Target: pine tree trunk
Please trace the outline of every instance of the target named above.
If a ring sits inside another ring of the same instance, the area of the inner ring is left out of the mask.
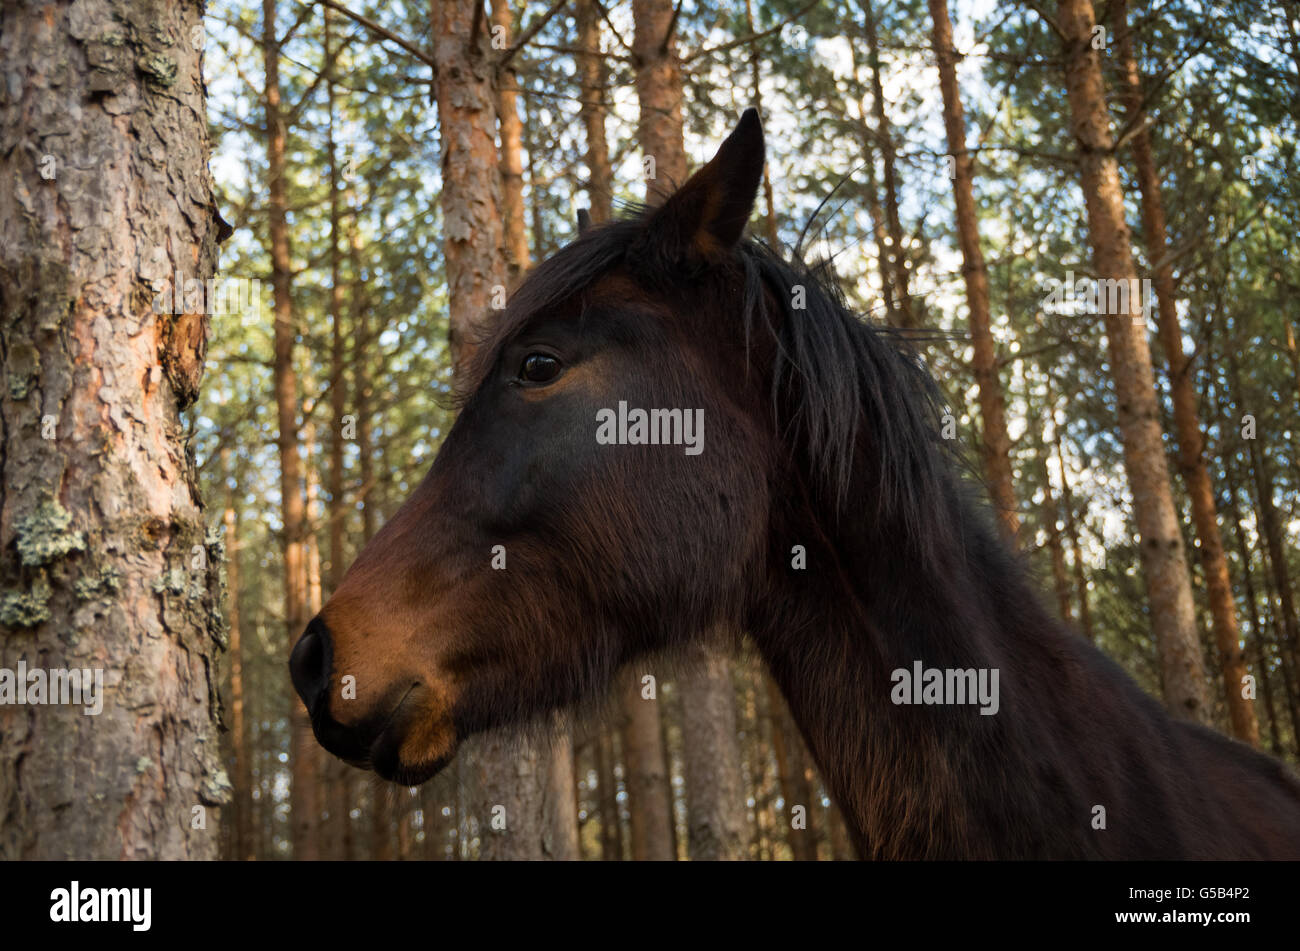
[[[585,133],[585,162],[588,173],[588,207],[593,222],[599,224],[610,220],[613,190],[613,173],[610,160],[605,126],[607,111],[605,102],[608,71],[601,50],[600,13],[594,0],[576,0],[576,16],[579,48],[584,51],[578,58],[581,89],[580,111]]]
[[[1284,681],[1284,692],[1293,729],[1294,748],[1300,756],[1300,697],[1297,691],[1297,646],[1300,642],[1300,620],[1297,616],[1286,553],[1280,526],[1280,520],[1272,495],[1272,481],[1267,457],[1253,439],[1247,439],[1247,463],[1250,473],[1256,528],[1264,539],[1265,583],[1270,593],[1270,605],[1276,605],[1276,610],[1272,610],[1280,665]],[[1230,340],[1227,351],[1229,393],[1239,419],[1246,402],[1246,395],[1243,391],[1237,356]]]
[[[862,0],[865,36],[868,47],[868,64],[871,75],[875,124],[874,137],[881,152],[885,201],[884,207],[891,276],[895,300],[897,326],[910,329],[919,326],[917,310],[911,299],[909,267],[904,246],[899,207],[899,188],[896,155],[891,128],[885,109],[877,23],[871,0]]]
[[[1296,388],[1298,400],[1300,397],[1300,348],[1297,344],[1296,334],[1292,321],[1288,319],[1285,326],[1285,337],[1286,345],[1293,372],[1293,382]]]
[[[501,214],[504,230],[507,285],[513,287],[530,265],[523,198],[522,129],[518,107],[519,88],[514,65],[508,65],[498,74],[496,107],[499,118],[500,146],[500,169],[502,181],[502,197]],[[513,42],[512,17],[508,0],[492,0],[491,22],[509,42]]]
[[[786,837],[795,861],[816,861],[818,835],[815,820],[819,804],[814,798],[813,786],[810,780],[809,756],[778,687],[770,676],[764,675],[774,748],[783,795],[786,802],[787,824]],[[801,806],[805,809],[806,829],[795,829],[789,819],[794,806]]]
[[[769,163],[764,164],[762,185],[765,205],[764,236],[770,248],[777,249],[779,245],[777,218],[774,202],[774,192],[771,180]],[[750,65],[752,89],[752,105],[761,117],[765,115],[761,91],[762,53],[760,45],[756,42],[750,45]],[[753,9],[753,0],[745,0],[746,26],[748,33],[752,35],[756,33]]]
[[[676,59],[675,38],[667,34],[672,18],[671,5],[659,0],[633,0],[634,29],[633,54],[639,110],[638,139],[644,159],[653,163],[647,183],[647,200],[663,199],[686,180],[687,166],[683,137],[681,74]],[[627,719],[623,736],[624,755],[631,812],[632,859],[669,860],[676,856],[672,846],[671,809],[667,791],[665,750],[662,737],[658,699],[642,699],[640,675],[634,671],[623,706]]]
[[[345,364],[345,335],[343,317],[346,289],[342,273],[341,220],[339,172],[334,134],[335,88],[332,79],[327,83],[328,113],[327,139],[330,223],[329,238],[330,284],[329,311],[331,338],[329,382],[331,416],[327,490],[329,495],[328,519],[329,569],[326,583],[331,594],[337,589],[345,569],[344,545],[347,509],[344,493],[344,418],[348,403],[348,383]],[[331,11],[325,10],[326,62],[331,58]]]
[[[1087,580],[1083,563],[1083,549],[1072,490],[1063,452],[1061,429],[1055,418],[1055,403],[1049,390],[1048,406],[1052,416],[1053,442],[1062,488],[1061,500],[1064,511],[1067,536],[1070,544],[1072,563],[1072,571],[1079,614],[1078,619],[1080,630],[1089,641],[1095,641],[1095,634],[1092,625]]]
[[[544,850],[548,858],[564,861],[575,861],[581,858],[575,792],[577,781],[575,775],[572,729],[567,714],[555,713],[555,734],[550,745],[541,757],[547,770],[544,813],[546,822]]]
[[[902,322],[899,310],[889,237],[886,230],[884,212],[880,202],[875,155],[879,148],[876,135],[868,123],[866,97],[864,93],[857,101],[858,108],[855,120],[865,160],[863,190],[876,252],[876,263],[881,283],[881,295],[887,323],[892,326],[900,326]],[[851,58],[855,91],[864,88],[856,46],[850,42],[848,50]]]
[[[730,662],[726,655],[713,647],[697,644],[685,651],[683,670],[677,682],[682,704],[683,756],[684,760],[690,857],[694,860],[731,860],[744,858],[746,825],[745,793],[742,787],[737,728]]]
[[[1283,689],[1292,730],[1292,748],[1300,756],[1300,708],[1296,674],[1288,646],[1289,637],[1287,617],[1290,612],[1290,596],[1281,594],[1284,589],[1279,586],[1279,581],[1287,578],[1285,566],[1280,571],[1276,566],[1275,553],[1267,544],[1263,552],[1264,566],[1264,582],[1283,683]],[[1258,492],[1258,480],[1254,480],[1256,492],[1252,499],[1256,525],[1264,525],[1265,516]]]
[[[348,510],[344,494],[345,483],[343,418],[347,411],[348,387],[343,316],[346,288],[342,272],[343,252],[341,245],[342,216],[338,159],[334,128],[336,90],[332,72],[326,83],[328,109],[327,144],[329,199],[329,256],[330,278],[329,316],[331,337],[329,383],[331,417],[327,483],[329,564],[325,584],[331,594],[337,589],[345,568],[345,533]],[[326,835],[326,858],[347,860],[352,850],[350,794],[353,768],[330,756],[323,765],[324,792],[329,819]],[[333,63],[332,10],[324,11],[325,62]]]
[[[673,22],[673,4],[667,0],[633,0],[634,35],[632,50],[639,115],[637,134],[643,157],[654,160],[653,178],[647,181],[647,199],[666,197],[685,182],[688,165],[683,136],[683,84],[676,48],[676,36],[668,34]]]
[[[0,859],[211,859],[219,855],[219,809],[230,795],[218,737],[217,654],[227,635],[221,612],[219,527],[208,535],[179,411],[197,398],[206,348],[208,306],[187,307],[185,282],[212,278],[223,226],[213,201],[201,55],[191,41],[202,24],[200,6],[85,0],[79,3],[5,4],[0,15],[0,57],[10,81],[0,101],[0,473],[0,666],[92,670],[84,705],[4,707],[0,714]],[[95,669],[103,684],[94,696]]]
[[[1058,504],[1053,492],[1046,460],[1046,447],[1040,447],[1040,452],[1036,454],[1035,464],[1043,486],[1044,498],[1041,508],[1043,525],[1046,531],[1055,593],[1058,604],[1058,615],[1068,624],[1072,619],[1070,592],[1070,580],[1067,574],[1061,534]]]
[[[458,373],[472,353],[476,324],[491,312],[494,290],[506,286],[503,225],[498,210],[501,206],[501,181],[496,140],[497,124],[489,27],[482,20],[482,8],[475,0],[431,0],[433,57],[438,66],[437,97],[443,187],[440,196],[444,230],[444,251],[449,300],[449,342]]]
[[[964,115],[956,73],[956,56],[946,0],[929,0],[932,28],[932,40],[938,65],[946,136],[951,161],[958,237],[961,250],[973,354],[972,369],[977,385],[981,417],[984,470],[991,497],[1008,537],[1015,541],[1019,526],[1004,402],[991,323],[987,270],[979,238],[978,221],[973,192],[973,160],[967,149]]]
[[[284,574],[284,619],[288,649],[294,645],[307,623],[304,554],[304,508],[297,414],[299,395],[294,357],[296,332],[291,295],[292,265],[287,218],[288,204],[286,185],[286,130],[282,115],[275,0],[263,0],[264,101],[267,160],[267,202],[274,315],[274,386],[278,424],[278,445],[281,467],[280,487],[283,518],[282,543]],[[319,807],[316,771],[317,747],[303,702],[292,692],[290,702],[291,820],[294,858],[307,860],[319,858],[316,830]]]
[[[231,486],[238,481],[238,474],[232,468],[229,449],[223,448],[220,453],[221,469],[227,483],[223,522],[226,557],[227,581],[226,616],[229,629],[231,717],[230,729],[233,764],[232,833],[232,858],[242,861],[256,859],[252,833],[252,794],[251,741],[245,709],[244,661],[240,604],[241,579],[240,574],[239,513],[236,501],[237,495]]]
[[[1164,449],[1154,378],[1140,295],[1128,294],[1127,313],[1109,313],[1104,317],[1110,362],[1116,390],[1121,439],[1140,542],[1139,549],[1151,620],[1159,654],[1165,703],[1174,715],[1208,724],[1210,707],[1189,572]],[[1073,133],[1079,146],[1079,165],[1096,273],[1100,279],[1121,281],[1126,288],[1137,286],[1134,266],[1098,51],[1091,46],[1095,21],[1091,0],[1061,0],[1057,20],[1067,39],[1065,75]]]
[[[506,242],[505,248],[508,274],[512,287],[530,265],[523,200],[522,125],[519,118],[517,81],[513,70],[505,69],[499,80],[498,109],[500,116],[500,165],[503,183],[503,213]],[[535,750],[546,782],[544,813],[546,824],[543,847],[547,856],[559,860],[575,860],[579,858],[577,816],[574,799],[577,782],[574,774],[572,734],[569,717],[556,713],[552,742]],[[510,36],[510,10],[504,0],[493,3],[492,21]],[[541,192],[533,176],[533,166],[530,150],[529,179],[535,196]]]
[[[623,855],[613,759],[612,738],[607,728],[602,725],[599,734],[593,738],[594,761],[597,780],[597,797],[600,825],[601,856],[604,861],[622,860]]]
[[[1227,460],[1224,468],[1228,502],[1226,512],[1231,524],[1241,565],[1241,573],[1253,648],[1256,656],[1256,667],[1259,684],[1262,691],[1269,725],[1270,747],[1274,755],[1282,756],[1278,722],[1268,669],[1267,650],[1258,610],[1258,604],[1250,553],[1245,542],[1246,533],[1243,526],[1238,501],[1240,494],[1238,485],[1233,475],[1231,460]]]
[[[1155,166],[1150,138],[1144,126],[1139,126],[1130,143],[1141,194],[1142,220],[1149,260],[1155,264],[1153,279],[1157,297],[1159,337],[1167,359],[1179,449],[1178,462],[1191,503],[1217,648],[1225,700],[1235,737],[1257,747],[1259,729],[1252,702],[1241,696],[1247,669],[1233,598],[1230,575],[1219,526],[1213,486],[1203,455],[1204,440],[1201,428],[1195,388],[1178,318],[1172,265],[1168,262],[1168,241],[1160,179]],[[1118,69],[1126,105],[1126,122],[1144,122],[1143,105],[1144,94],[1127,25],[1127,0],[1117,0],[1112,14],[1117,25]]]
[[[1278,647],[1290,658],[1292,671],[1296,669],[1296,645],[1300,640],[1300,619],[1298,619],[1285,546],[1283,542],[1280,519],[1272,493],[1272,481],[1269,476],[1267,456],[1252,443],[1250,447],[1251,466],[1259,513],[1260,528],[1265,539],[1275,589],[1281,612],[1281,623],[1286,636]]]
[[[356,414],[360,485],[357,493],[362,503],[362,544],[367,543],[377,531],[381,495],[377,482],[375,456],[378,449],[374,435],[375,400],[371,378],[372,366],[369,355],[377,342],[378,332],[372,327],[368,296],[363,278],[363,248],[358,227],[355,221],[348,230],[350,263],[353,277],[349,307],[356,340],[356,356],[352,364]],[[384,861],[392,858],[391,831],[391,808],[382,783],[377,777],[369,776],[370,796],[369,830],[362,838],[370,845],[369,858]]]
[[[630,672],[623,700],[624,725],[622,733],[624,772],[629,802],[631,858],[635,860],[669,861],[674,858],[671,804],[669,800],[665,751],[660,726],[660,706],[657,698],[643,699],[640,668],[634,667]]]

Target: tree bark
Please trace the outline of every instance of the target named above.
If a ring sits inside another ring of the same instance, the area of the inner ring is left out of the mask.
[[[1294,656],[1289,647],[1294,626],[1295,610],[1289,587],[1289,573],[1284,563],[1279,567],[1280,546],[1268,538],[1276,527],[1268,513],[1272,507],[1271,499],[1267,504],[1263,501],[1267,488],[1257,471],[1252,471],[1252,480],[1255,493],[1253,499],[1257,527],[1262,527],[1267,541],[1263,552],[1265,565],[1264,580],[1269,602],[1288,712],[1292,727],[1293,750],[1300,756],[1300,708],[1297,704],[1298,691],[1295,664],[1291,661]],[[1260,463],[1252,455],[1250,462],[1252,470]]]
[[[267,206],[274,313],[274,351],[273,384],[277,409],[281,501],[283,517],[282,546],[284,572],[284,614],[287,644],[290,650],[307,624],[304,549],[304,506],[297,412],[299,393],[294,357],[297,331],[293,312],[291,282],[293,270],[287,219],[288,203],[286,184],[286,128],[282,113],[275,0],[263,0],[264,112],[267,159]],[[318,749],[303,702],[294,692],[290,697],[291,825],[294,858],[309,860],[319,858],[317,828],[320,811],[317,778]]]
[[[765,207],[764,233],[768,246],[776,250],[779,246],[778,227],[774,199],[774,192],[771,180],[769,163],[764,163],[762,183]],[[752,105],[761,117],[765,115],[761,90],[762,52],[759,44],[755,42],[750,45],[750,66],[752,89]],[[757,33],[753,11],[753,0],[745,0],[746,26],[748,33],[752,35]]]
[[[669,32],[673,24],[673,4],[664,0],[633,0],[634,35],[632,53],[639,113],[637,134],[643,157],[654,159],[653,178],[647,181],[647,198],[664,199],[685,182],[688,164],[684,145],[683,102],[683,85],[675,35]]]
[[[875,170],[875,137],[867,122],[865,101],[860,103],[857,123],[865,159],[864,180],[865,199],[876,251],[876,263],[881,282],[881,293],[887,323],[894,327],[901,324],[893,272],[889,238],[886,231]],[[854,54],[854,82],[860,86],[859,67]],[[851,56],[856,51],[850,46]]]
[[[358,494],[362,503],[362,544],[367,543],[377,531],[380,497],[375,464],[376,446],[373,415],[376,411],[372,379],[372,349],[377,342],[378,333],[372,325],[369,298],[365,284],[363,250],[358,224],[354,219],[348,229],[349,255],[352,273],[349,307],[356,343],[357,354],[352,363],[357,430],[359,481]],[[378,860],[392,859],[392,819],[390,803],[377,778],[371,777],[369,827],[367,839],[370,849],[369,857]]]
[[[49,708],[9,705],[0,710],[0,859],[211,859],[219,855],[219,806],[230,798],[218,735],[217,657],[227,635],[221,612],[220,532],[207,533],[180,411],[196,399],[203,370],[210,307],[186,294],[186,282],[212,278],[223,224],[214,205],[200,52],[191,42],[202,23],[199,5],[87,0],[78,3],[6,4],[0,14],[0,57],[10,81],[0,104],[0,465],[0,666],[91,671],[81,704]]]
[[[1066,529],[1071,551],[1073,576],[1079,613],[1078,620],[1081,631],[1089,641],[1095,642],[1095,633],[1092,626],[1088,585],[1083,563],[1083,548],[1070,480],[1063,452],[1063,440],[1060,427],[1055,420],[1055,403],[1049,390],[1048,405],[1052,414],[1053,441],[1062,487],[1061,501],[1065,517]]]
[[[1052,489],[1047,462],[1047,449],[1043,445],[1036,456],[1035,465],[1043,485],[1044,499],[1041,507],[1042,519],[1047,536],[1054,587],[1060,618],[1068,624],[1072,621],[1070,593],[1070,581],[1066,569],[1058,505]]]
[[[671,804],[669,800],[665,751],[660,728],[660,707],[658,699],[643,699],[640,669],[634,667],[629,673],[628,683],[623,700],[624,725],[622,731],[624,771],[629,803],[631,858],[635,860],[669,861],[676,857],[673,841]]]
[[[501,215],[503,223],[507,282],[512,288],[530,265],[523,196],[522,129],[518,106],[519,89],[516,71],[509,63],[497,76],[497,107],[500,136],[500,169],[502,181],[502,196]],[[512,16],[508,0],[492,0],[491,21],[508,42],[512,42]]]
[[[978,220],[973,192],[973,160],[967,148],[964,115],[955,68],[956,56],[946,0],[929,0],[932,28],[932,41],[938,65],[945,131],[951,160],[958,238],[961,250],[973,354],[972,369],[977,385],[981,417],[984,469],[991,497],[1008,538],[1014,543],[1019,527],[1003,393],[998,374],[998,362],[991,324],[987,269],[979,239]]]
[[[1250,449],[1251,466],[1260,516],[1260,527],[1265,539],[1274,584],[1281,611],[1282,625],[1286,635],[1285,640],[1278,646],[1290,656],[1292,671],[1296,666],[1296,645],[1300,640],[1300,620],[1297,615],[1286,551],[1283,541],[1279,515],[1272,494],[1272,481],[1269,476],[1267,458],[1252,442]]]
[[[786,804],[787,825],[786,838],[795,861],[816,861],[818,834],[814,818],[818,811],[819,802],[815,801],[809,766],[810,759],[783,697],[774,680],[764,672],[763,677],[767,691],[774,749],[782,791]],[[806,829],[795,829],[791,821],[792,808],[800,805],[805,809]]]
[[[1188,568],[1165,455],[1153,371],[1139,295],[1129,294],[1125,313],[1109,313],[1104,317],[1109,355],[1116,391],[1121,439],[1140,543],[1139,550],[1151,619],[1160,660],[1165,703],[1174,715],[1208,724],[1210,716],[1207,687]],[[1096,274],[1102,279],[1122,281],[1129,288],[1137,286],[1134,266],[1098,51],[1090,46],[1095,22],[1091,0],[1061,0],[1057,20],[1066,38],[1065,82],[1070,106],[1072,130],[1078,144],[1080,171]]]
[[[1246,534],[1242,521],[1238,500],[1240,496],[1239,488],[1233,476],[1231,460],[1227,460],[1224,470],[1228,499],[1226,512],[1233,530],[1238,554],[1241,561],[1241,573],[1253,646],[1255,651],[1258,678],[1264,701],[1269,725],[1270,747],[1274,755],[1281,756],[1283,751],[1278,728],[1278,720],[1268,672],[1268,659],[1265,639],[1259,615],[1257,596],[1251,562],[1251,554],[1245,542]]]
[[[556,713],[552,742],[541,757],[547,770],[544,813],[546,822],[544,850],[548,858],[563,861],[575,861],[581,859],[575,793],[577,782],[575,775],[572,729],[567,714]]]
[[[504,232],[500,215],[501,181],[497,146],[493,57],[488,45],[490,32],[479,20],[482,12],[476,0],[431,0],[433,57],[437,65],[436,95],[440,130],[442,186],[440,198],[444,229],[444,252],[449,298],[449,343],[458,376],[474,350],[477,323],[490,313],[495,290],[505,286]]]
[[[606,861],[622,860],[623,853],[614,768],[611,733],[603,724],[592,740],[593,757],[597,783],[596,797],[600,826],[601,858]]]
[[[682,701],[683,756],[685,769],[689,854],[693,860],[732,860],[744,858],[746,831],[745,794],[742,787],[730,659],[717,649],[699,643],[687,649],[683,671],[677,682]]]
[[[341,187],[334,124],[336,109],[336,90],[332,64],[326,84],[328,110],[327,143],[330,230],[329,235],[330,286],[329,309],[331,338],[329,384],[331,417],[327,483],[329,567],[325,582],[330,593],[337,589],[346,566],[345,533],[348,512],[345,496],[344,416],[347,410],[348,390],[344,322],[343,314],[347,289],[343,274]],[[325,795],[329,821],[325,836],[327,857],[346,861],[352,852],[351,809],[352,767],[330,756],[324,763]],[[325,63],[333,63],[332,10],[324,9]]]
[[[1225,701],[1235,737],[1255,747],[1259,743],[1259,727],[1252,702],[1242,696],[1247,669],[1231,586],[1231,580],[1219,526],[1213,486],[1204,457],[1204,443],[1190,361],[1185,352],[1182,332],[1178,320],[1172,265],[1168,261],[1167,228],[1160,183],[1146,126],[1140,125],[1131,140],[1131,150],[1141,192],[1142,221],[1149,260],[1157,265],[1152,276],[1157,298],[1159,338],[1166,355],[1179,448],[1178,463],[1191,503],[1217,648]],[[1144,122],[1143,90],[1127,20],[1127,0],[1116,0],[1113,14],[1116,25],[1120,75],[1128,124]]]
[[[588,207],[593,222],[599,224],[608,221],[611,215],[613,188],[613,173],[609,155],[605,123],[607,112],[605,101],[608,71],[602,54],[600,38],[600,13],[594,0],[576,0],[576,16],[579,48],[584,51],[578,58],[581,89],[580,111],[585,133],[585,162],[588,172]]]
[[[885,203],[884,207],[891,276],[896,308],[895,320],[898,326],[909,329],[917,327],[919,323],[916,307],[911,300],[909,266],[905,249],[899,209],[897,162],[892,132],[885,110],[882,74],[880,61],[877,22],[871,0],[862,0],[865,36],[868,47],[868,64],[871,75],[875,124],[874,137],[881,153]]]
[[[233,470],[228,449],[223,448],[220,453],[221,468],[226,484],[225,508],[223,518],[227,576],[226,616],[229,629],[231,718],[230,732],[234,767],[232,809],[233,817],[232,840],[232,857],[241,861],[255,860],[256,856],[252,832],[252,796],[251,739],[245,711],[244,662],[240,605],[241,580],[240,575],[239,513],[233,486],[238,480],[238,474]]]

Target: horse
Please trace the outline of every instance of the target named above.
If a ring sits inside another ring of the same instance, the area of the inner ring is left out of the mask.
[[[325,750],[396,783],[418,785],[443,769],[464,739],[488,728],[520,728],[607,693],[618,672],[640,657],[678,652],[716,630],[744,630],[778,684],[863,859],[1199,859],[1300,857],[1300,782],[1282,763],[1203,726],[1172,716],[1097,648],[1048,613],[1022,560],[1001,537],[978,487],[939,433],[942,410],[937,387],[905,339],[853,315],[824,268],[799,263],[744,235],[766,160],[761,122],[751,108],[708,162],[659,205],[584,231],[525,278],[466,364],[461,410],[425,478],[363,550],[291,652],[291,677]]]

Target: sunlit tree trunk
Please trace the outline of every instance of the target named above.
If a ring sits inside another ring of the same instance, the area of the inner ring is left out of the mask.
[[[671,14],[669,7],[653,0],[635,0],[633,10],[638,28],[633,48],[638,51],[636,82],[641,108],[637,134],[644,158],[652,159],[654,179],[647,183],[648,195],[665,195],[685,179],[686,165],[682,133],[680,73],[675,69],[675,45],[670,44],[674,62],[668,62],[660,50]],[[660,710],[657,698],[643,698],[641,678],[645,675],[637,665],[629,673],[624,695],[623,753],[630,814],[631,858],[639,860],[671,860],[675,855],[672,844],[672,822],[666,773],[666,761],[660,726]],[[600,196],[593,191],[593,209],[600,207],[594,201]],[[594,140],[588,143],[589,152],[594,146]]]
[[[307,623],[304,550],[304,508],[297,411],[300,397],[295,364],[296,334],[291,287],[293,268],[289,239],[286,176],[286,129],[281,102],[276,0],[263,0],[263,45],[265,80],[263,97],[267,159],[267,207],[274,314],[274,346],[273,383],[277,410],[282,518],[282,546],[284,573],[284,616],[287,644],[291,649]],[[318,749],[304,705],[295,692],[290,696],[291,826],[295,859],[318,859],[318,818],[320,813],[317,778]]]
[[[524,184],[522,158],[522,127],[518,106],[519,86],[512,62],[499,72],[497,79],[497,95],[496,106],[499,119],[500,151],[500,168],[502,183],[501,215],[504,229],[504,248],[509,286],[513,287],[530,264],[523,193]],[[506,44],[513,42],[512,16],[508,0],[491,0],[491,21],[497,35],[503,37]]]
[[[876,263],[881,283],[881,294],[887,322],[893,326],[901,325],[889,237],[886,230],[883,210],[880,201],[875,166],[875,154],[879,147],[876,135],[868,121],[868,108],[856,45],[850,44],[849,49],[852,65],[857,113],[854,118],[865,160],[863,171],[863,190],[876,252]]]
[[[1235,737],[1247,743],[1258,746],[1258,723],[1251,700],[1243,698],[1243,682],[1247,671],[1226,556],[1219,527],[1214,490],[1203,452],[1204,444],[1190,359],[1185,354],[1183,336],[1178,320],[1172,265],[1168,261],[1168,240],[1161,184],[1153,156],[1150,137],[1144,125],[1139,125],[1131,140],[1131,150],[1141,192],[1142,223],[1157,297],[1159,337],[1166,356],[1179,449],[1178,464],[1190,498],[1217,648],[1225,702]],[[1127,21],[1127,0],[1116,0],[1112,15],[1117,26],[1118,68],[1128,123],[1144,123],[1143,90]]]
[[[220,452],[221,469],[226,485],[223,525],[226,555],[227,585],[226,616],[229,627],[231,722],[230,727],[231,744],[234,764],[232,810],[233,814],[232,857],[240,861],[256,859],[252,830],[252,772],[250,756],[251,742],[245,707],[244,657],[240,603],[241,591],[238,494],[234,487],[240,474],[234,470],[229,449],[223,447]]]
[[[494,71],[489,28],[478,0],[431,0],[432,53],[438,69],[437,98],[442,178],[440,198],[444,231],[443,242],[449,298],[449,340],[453,358],[459,371],[472,352],[476,325],[491,313],[494,289],[505,287],[504,227],[498,210],[502,207],[495,104]]]
[[[762,184],[765,208],[764,235],[768,245],[774,249],[779,248],[778,224],[774,201],[774,192],[771,180],[770,165],[765,162]],[[752,91],[752,107],[756,109],[760,116],[765,116],[761,87],[762,65],[762,47],[756,42],[750,44],[750,55],[749,60]],[[745,0],[746,26],[750,35],[757,33],[753,10],[753,0]]]
[[[1062,620],[1068,622],[1072,620],[1070,580],[1067,574],[1058,505],[1051,482],[1047,462],[1046,447],[1041,447],[1034,462],[1043,488],[1044,497],[1041,507],[1041,517],[1047,536],[1054,589],[1058,606],[1058,614]]]
[[[379,449],[375,435],[375,414],[378,410],[372,378],[374,366],[369,356],[377,345],[378,329],[373,325],[369,298],[363,276],[363,249],[358,226],[355,221],[349,231],[349,254],[353,276],[351,291],[350,310],[357,343],[357,355],[352,366],[354,385],[359,463],[359,495],[362,501],[362,544],[367,543],[377,532],[382,498],[375,461]],[[364,781],[368,787],[369,827],[364,837],[369,846],[369,858],[377,860],[393,859],[391,806],[387,788],[377,777],[367,776]]]
[[[600,825],[601,856],[604,861],[622,860],[623,855],[619,815],[617,802],[611,738],[608,729],[602,727],[592,741],[597,785],[598,814]]]
[[[885,201],[884,208],[892,283],[895,299],[897,325],[906,328],[915,328],[919,322],[916,306],[911,299],[909,266],[905,249],[899,209],[899,189],[896,151],[893,141],[893,133],[886,113],[880,57],[877,18],[870,0],[862,0],[864,28],[873,96],[873,108],[875,123],[874,136],[881,155]]]
[[[609,220],[612,206],[613,178],[605,125],[607,112],[606,101],[607,70],[601,49],[600,13],[594,0],[576,0],[576,17],[579,48],[584,51],[578,58],[581,98],[580,110],[585,134],[585,161],[588,177],[588,206],[593,222],[598,224]]]
[[[979,228],[973,190],[973,161],[966,145],[965,119],[956,73],[956,56],[946,0],[929,0],[932,28],[932,41],[937,61],[956,212],[958,240],[961,249],[973,355],[971,365],[977,386],[981,417],[984,471],[992,499],[1008,537],[1014,541],[1019,525],[1003,393],[998,374],[998,362],[991,324],[987,270],[979,238]]]
[[[344,458],[344,417],[348,411],[348,389],[344,321],[344,311],[347,288],[343,273],[341,182],[335,135],[336,89],[331,65],[330,77],[326,82],[328,112],[326,131],[329,187],[330,351],[329,385],[330,407],[327,488],[329,502],[327,510],[328,568],[325,584],[331,594],[337,589],[346,566],[344,544],[348,510],[344,493],[345,475]],[[353,768],[330,756],[323,764],[324,790],[329,821],[325,836],[327,857],[346,860],[352,851],[350,809]],[[332,12],[324,10],[325,62],[333,64]]]
[[[786,801],[787,827],[785,834],[795,861],[816,861],[818,833],[815,817],[820,811],[814,798],[813,785],[810,778],[810,757],[794,723],[784,699],[774,681],[769,676],[765,678],[773,744],[783,795]],[[801,806],[805,809],[806,828],[798,829],[788,820],[795,806]]]
[[[1189,572],[1165,454],[1154,377],[1140,295],[1128,294],[1126,313],[1109,313],[1104,317],[1110,362],[1116,390],[1120,432],[1135,519],[1140,537],[1139,553],[1160,663],[1165,704],[1176,716],[1209,723],[1210,708]],[[1079,166],[1097,278],[1123,282],[1129,288],[1137,286],[1134,266],[1098,50],[1092,47],[1095,21],[1091,0],[1061,0],[1057,20],[1066,38],[1066,87],[1070,106],[1072,131],[1078,144]]]
[[[1257,530],[1264,540],[1265,584],[1270,591],[1270,601],[1277,609],[1271,612],[1274,616],[1278,654],[1293,731],[1294,748],[1300,756],[1300,697],[1297,693],[1296,646],[1300,641],[1300,620],[1297,616],[1291,580],[1278,512],[1273,497],[1269,461],[1255,439],[1245,439],[1247,466],[1249,470]],[[1230,341],[1227,351],[1229,393],[1238,418],[1246,412],[1247,400],[1242,384],[1238,359]]]
[[[1083,559],[1083,541],[1063,448],[1062,428],[1055,419],[1055,404],[1049,389],[1048,404],[1052,417],[1053,445],[1062,486],[1061,500],[1072,559],[1072,572],[1078,609],[1078,622],[1080,630],[1091,641],[1096,640],[1092,625],[1088,584]]]
[[[1246,535],[1239,507],[1240,490],[1233,474],[1232,460],[1228,460],[1224,467],[1228,501],[1225,512],[1230,521],[1241,566],[1240,572],[1242,580],[1252,644],[1256,658],[1256,671],[1265,706],[1269,728],[1270,748],[1275,755],[1282,755],[1283,750],[1278,727],[1278,721],[1268,666],[1268,652],[1259,612],[1251,555],[1245,541]]]

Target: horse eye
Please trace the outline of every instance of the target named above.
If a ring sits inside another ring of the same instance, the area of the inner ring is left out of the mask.
[[[561,367],[559,360],[549,354],[541,353],[534,353],[528,355],[524,360],[519,372],[519,378],[525,381],[536,383],[543,383],[551,381],[559,374]]]

